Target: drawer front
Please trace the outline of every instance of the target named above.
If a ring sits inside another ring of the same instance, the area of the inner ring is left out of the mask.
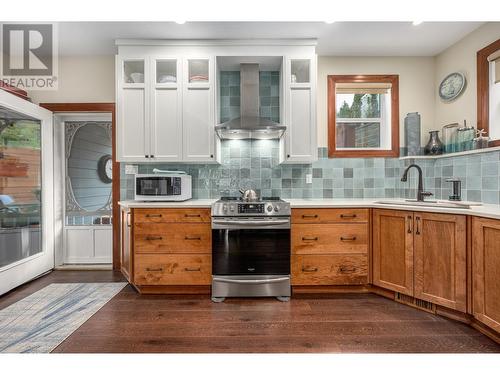
[[[292,224],[291,235],[292,254],[323,254],[346,253],[356,253],[367,254],[368,248],[368,224]]]
[[[292,255],[291,274],[292,285],[359,285],[368,283],[368,260],[367,255]]]
[[[327,208],[309,208],[305,209],[292,209],[292,215],[291,219],[292,223],[355,223],[368,222],[369,213],[368,209],[348,208],[331,209]]]
[[[138,285],[211,285],[211,255],[186,254],[180,255],[181,254],[171,255],[163,254],[159,255],[153,254],[139,254],[135,256],[134,283]]]
[[[148,209],[139,208],[141,209],[134,209],[134,223],[210,223],[211,221],[210,209],[195,208],[177,209],[166,208]]]
[[[211,254],[211,226],[207,224],[188,224],[166,223],[136,223],[134,229],[134,244],[136,253],[191,253],[202,254],[204,253]]]

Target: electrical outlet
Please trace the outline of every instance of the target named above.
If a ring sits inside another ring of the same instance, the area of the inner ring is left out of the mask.
[[[138,167],[139,166],[135,165],[126,164],[125,167],[125,174],[130,175],[138,174]]]
[[[312,174],[306,174],[306,184],[312,184]]]

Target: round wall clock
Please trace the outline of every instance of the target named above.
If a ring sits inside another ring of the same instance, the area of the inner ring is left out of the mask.
[[[447,101],[451,101],[458,97],[463,91],[465,87],[466,83],[466,79],[463,74],[458,72],[454,72],[445,77],[440,84],[439,89],[439,95],[442,100]]]
[[[105,183],[111,183],[112,181],[112,160],[111,155],[104,155],[98,160],[98,164],[97,169],[98,175],[101,181]]]

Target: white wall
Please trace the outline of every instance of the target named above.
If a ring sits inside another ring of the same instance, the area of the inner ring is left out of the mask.
[[[435,109],[435,123],[436,129],[441,129],[443,125],[456,122],[462,123],[465,118],[470,125],[477,126],[477,96],[476,55],[477,51],[500,38],[500,22],[495,23],[488,23],[480,27],[438,55],[436,57]],[[445,76],[455,71],[459,71],[465,74],[467,81],[467,86],[462,95],[453,102],[447,103],[441,101],[437,92],[440,83]]]
[[[327,147],[328,122],[327,113],[328,108],[327,97],[327,75],[354,74],[399,74],[399,80],[400,143],[403,147],[404,131],[403,133],[404,118],[408,112],[419,112],[421,116],[422,134],[422,145],[427,138],[427,131],[433,128],[434,116],[434,57],[342,57],[320,56],[318,60],[318,90],[317,95],[318,147]]]
[[[34,103],[51,102],[115,102],[115,73],[114,56],[97,56],[79,57],[62,57],[59,61],[59,75],[58,90],[54,91],[30,91],[29,95],[32,99]]]

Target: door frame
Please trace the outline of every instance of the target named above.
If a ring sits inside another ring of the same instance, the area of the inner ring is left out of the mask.
[[[113,221],[112,225],[113,235],[113,270],[120,270],[120,222],[119,207],[118,203],[120,195],[120,164],[116,159],[116,118],[115,103],[40,103],[40,106],[56,114],[61,114],[82,113],[86,112],[93,113],[111,113],[112,121],[112,171],[113,175],[112,186],[112,213]]]
[[[28,101],[4,91],[0,89],[0,102],[3,107],[8,108],[14,111],[25,114],[41,122],[41,170],[42,192],[41,202],[42,214],[42,251],[38,253],[5,266],[0,273],[0,295],[44,273],[54,268],[54,238],[53,234],[54,222],[54,216],[53,203],[54,199],[53,188],[53,116],[51,112]],[[10,273],[6,276],[3,272]]]

